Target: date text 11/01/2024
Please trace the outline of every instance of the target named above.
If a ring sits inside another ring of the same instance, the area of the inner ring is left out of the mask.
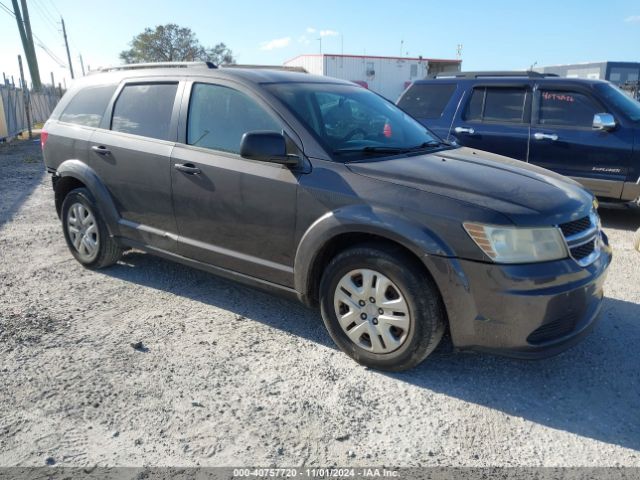
[[[249,478],[253,477],[258,478],[339,478],[398,478],[399,474],[398,470],[394,470],[383,468],[306,468],[302,469],[294,468],[261,468],[251,469],[248,468],[244,469],[233,469],[233,478]]]

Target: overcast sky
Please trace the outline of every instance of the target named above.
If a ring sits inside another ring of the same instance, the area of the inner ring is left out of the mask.
[[[70,43],[74,72],[80,73],[79,53],[83,56],[85,67],[117,64],[119,52],[127,47],[132,38],[146,27],[173,22],[193,29],[204,46],[224,42],[234,51],[239,63],[281,64],[287,59],[303,53],[318,53],[322,42],[323,52],[377,55],[404,55],[438,58],[456,58],[456,45],[463,44],[462,56],[464,69],[524,69],[535,63],[542,65],[607,60],[640,61],[640,0],[610,0],[606,2],[543,0],[533,2],[460,0],[456,1],[327,0],[319,1],[289,0],[268,2],[251,0],[220,1],[184,0],[168,2],[145,0],[28,0],[42,80],[47,84],[53,71],[57,82],[70,77],[67,69],[59,66],[67,63],[59,21],[64,16]],[[18,78],[17,55],[23,53],[15,20],[2,6],[12,9],[11,0],[0,0],[0,71]],[[51,56],[37,45],[41,42],[48,48]]]

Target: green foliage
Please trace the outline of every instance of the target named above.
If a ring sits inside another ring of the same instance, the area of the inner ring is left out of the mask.
[[[206,48],[201,45],[195,34],[191,29],[172,24],[158,25],[153,29],[148,27],[141,33],[134,37],[130,44],[131,49],[122,51],[119,56],[124,63],[191,61],[211,61],[217,64],[231,64],[236,63],[232,52],[223,42],[212,47]]]

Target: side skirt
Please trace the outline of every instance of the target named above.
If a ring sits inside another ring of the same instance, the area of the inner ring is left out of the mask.
[[[244,285],[293,300],[300,301],[306,304],[303,295],[292,288],[273,283],[230,270],[188,258],[168,251],[153,247],[131,239],[119,237],[117,239],[122,246],[133,248],[194,268],[208,272],[221,277],[235,281]]]

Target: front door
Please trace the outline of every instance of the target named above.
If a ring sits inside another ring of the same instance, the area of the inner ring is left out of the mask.
[[[611,131],[594,130],[592,126],[595,113],[608,113],[606,108],[586,90],[582,92],[574,88],[538,88],[534,97],[534,107],[530,145],[529,162],[573,178],[581,182],[598,196],[610,198],[620,198],[631,160],[631,147],[633,140],[629,131],[619,127]]]
[[[473,89],[470,96],[463,100],[464,105],[457,114],[450,133],[460,145],[483,150],[521,160],[526,162],[529,137],[529,124],[531,91],[527,85],[514,87],[492,86],[478,86]]]
[[[96,129],[90,140],[90,164],[109,189],[121,217],[119,222],[123,235],[146,246],[172,251],[176,251],[176,228],[171,197],[170,156],[175,142],[175,130],[171,128],[177,125],[177,98],[178,82],[157,83],[136,83],[126,84],[121,88],[113,105],[108,108],[108,114],[103,121],[102,128]]]
[[[194,83],[191,88],[186,119],[185,142],[177,144],[172,153],[171,170],[174,209],[179,233],[178,244],[179,253],[186,257],[290,287],[293,283],[294,237],[298,175],[286,166],[244,159],[239,154],[240,141],[244,133],[251,131],[283,131],[282,123],[269,110],[267,106],[249,92],[221,84]]]

